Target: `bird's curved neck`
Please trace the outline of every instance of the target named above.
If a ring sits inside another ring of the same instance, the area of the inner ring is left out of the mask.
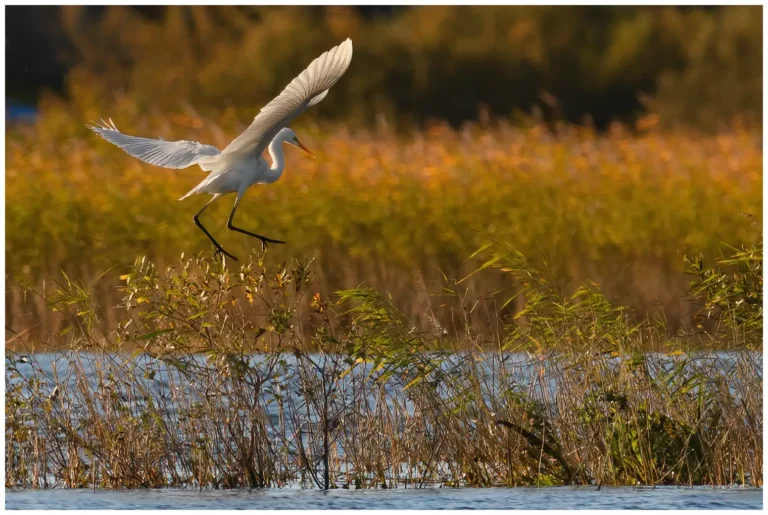
[[[273,139],[268,148],[269,153],[272,161],[269,174],[269,182],[274,182],[280,177],[284,169],[285,164],[283,148],[284,137],[278,136]]]

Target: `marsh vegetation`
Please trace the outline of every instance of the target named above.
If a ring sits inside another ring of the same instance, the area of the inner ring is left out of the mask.
[[[484,249],[479,275],[494,268],[511,277],[518,288],[483,299],[473,298],[460,281],[447,281],[441,294],[431,297],[431,331],[420,330],[394,306],[390,297],[369,287],[340,291],[329,299],[314,292],[312,263],[277,263],[260,254],[238,269],[204,258],[187,259],[162,271],[142,257],[122,279],[124,321],[111,328],[90,291],[77,282],[63,280],[47,301],[69,321],[66,329],[51,337],[53,354],[6,355],[6,484],[38,488],[55,486],[120,488],[188,486],[203,488],[276,487],[299,483],[320,488],[597,484],[762,485],[762,249],[758,246],[740,251],[711,267],[696,258],[689,261],[693,294],[701,298],[697,317],[710,320],[709,330],[672,337],[663,325],[648,320],[637,324],[622,307],[610,303],[595,284],[586,284],[571,295],[562,295],[520,255],[505,249]],[[523,310],[506,315],[503,308],[515,295],[524,297]],[[473,328],[472,312],[483,312],[492,331]],[[447,309],[454,324],[442,326],[432,312]]]
[[[528,127],[515,127],[503,122],[452,129],[444,125],[406,138],[386,129],[352,132],[343,126],[301,130],[302,138],[319,155],[316,160],[288,152],[289,169],[277,184],[249,191],[237,216],[242,226],[289,243],[269,249],[275,260],[289,260],[296,256],[314,256],[315,288],[324,296],[365,283],[390,294],[400,310],[422,328],[427,328],[428,294],[441,287],[442,274],[462,276],[473,271],[467,256],[490,241],[510,245],[543,269],[559,288],[570,293],[588,280],[598,283],[609,298],[636,311],[665,316],[672,329],[693,323],[683,268],[683,254],[702,252],[708,260],[720,258],[724,242],[736,246],[754,243],[756,225],[762,218],[762,156],[759,133],[739,126],[719,136],[653,131],[634,133],[625,127],[608,134],[566,125],[554,131],[532,121]],[[108,310],[119,303],[118,279],[140,248],[161,268],[176,261],[180,253],[209,252],[210,244],[190,218],[207,199],[196,198],[180,203],[173,201],[199,181],[198,172],[152,169],[95,138],[79,121],[99,117],[93,110],[77,115],[62,105],[46,107],[35,126],[18,128],[7,134],[7,228],[8,326],[16,330],[60,330],[60,318],[51,316],[43,301],[22,294],[25,287],[43,289],[43,281],[64,273],[93,287],[100,305]],[[134,128],[131,122],[145,118],[127,101],[109,111],[127,133],[162,134],[167,139],[195,139],[222,146],[239,130],[234,118],[200,119],[190,115],[170,124],[159,115]],[[247,255],[255,243],[224,228],[230,205],[223,201],[206,211],[204,219],[219,242],[236,255]],[[467,284],[475,292],[492,293],[506,276],[490,273],[471,277]],[[113,324],[119,321],[117,314],[104,313]]]

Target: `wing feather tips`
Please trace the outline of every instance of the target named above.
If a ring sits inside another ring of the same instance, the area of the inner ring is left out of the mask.
[[[350,65],[352,56],[352,40],[348,38],[335,47],[325,52],[315,59],[274,98],[262,108],[248,128],[233,140],[223,149],[222,154],[229,154],[246,151],[262,152],[281,128],[286,126],[307,108],[318,103],[326,96],[328,91],[343,75]]]
[[[297,108],[304,102],[312,100],[309,105],[314,105],[320,101],[317,97],[336,83],[343,75],[350,65],[352,56],[352,41],[348,37],[344,42],[325,52],[317,58],[291,82],[287,85],[283,92],[262,108],[260,112],[266,112],[279,109],[286,106]]]
[[[313,96],[333,86],[347,70],[351,62],[352,54],[352,40],[348,37],[344,42],[325,52],[311,63],[286,89],[298,91],[300,84],[304,99]]]
[[[340,79],[342,75],[346,72],[351,62],[353,51],[352,43],[351,39],[348,38],[338,46],[336,54],[338,57],[338,67],[334,66],[332,76],[335,77],[334,83]]]
[[[328,58],[325,60],[322,72],[317,79],[324,81],[317,85],[318,89],[327,89],[337,82],[346,71],[351,62],[352,52],[352,43],[349,38],[328,52]]]
[[[86,126],[108,142],[120,148],[128,154],[146,163],[161,167],[179,169],[198,164],[205,170],[202,163],[210,168],[210,164],[215,160],[221,152],[215,147],[197,142],[183,140],[177,141],[168,141],[160,139],[151,139],[127,135],[120,132],[110,118],[109,124],[102,119],[103,126],[95,123]]]

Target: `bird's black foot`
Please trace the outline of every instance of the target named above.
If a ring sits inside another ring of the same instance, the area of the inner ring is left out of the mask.
[[[229,253],[221,247],[215,246],[216,249],[214,253],[214,258],[216,258],[222,255],[225,255],[235,261],[238,261],[238,258],[237,258],[233,255]]]
[[[232,216],[227,225],[228,229],[256,238],[260,240],[262,244],[262,252],[266,251],[268,243],[285,244],[284,241],[272,239],[237,227],[232,224]]]
[[[285,242],[280,240],[276,240],[264,237],[258,237],[258,238],[262,243],[262,251],[266,251],[267,247],[267,243],[285,244]]]

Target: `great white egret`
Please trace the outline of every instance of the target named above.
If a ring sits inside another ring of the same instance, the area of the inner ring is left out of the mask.
[[[267,243],[285,243],[234,226],[233,219],[239,203],[246,190],[253,184],[269,184],[279,179],[285,166],[282,144],[287,143],[297,146],[312,155],[287,125],[309,107],[318,103],[327,95],[329,88],[337,82],[348,68],[352,57],[352,41],[348,39],[316,59],[275,98],[263,107],[250,126],[222,151],[213,146],[191,141],[169,141],[131,136],[121,133],[112,121],[88,127],[105,139],[119,147],[130,155],[150,164],[166,168],[181,169],[196,165],[209,173],[207,177],[179,200],[198,193],[208,193],[214,196],[193,217],[194,221],[212,242],[218,252],[238,260],[219,244],[201,223],[199,217],[211,203],[224,194],[238,193],[226,226],[231,230],[252,236],[261,240],[263,250]],[[271,167],[261,156],[266,147],[272,159]]]

